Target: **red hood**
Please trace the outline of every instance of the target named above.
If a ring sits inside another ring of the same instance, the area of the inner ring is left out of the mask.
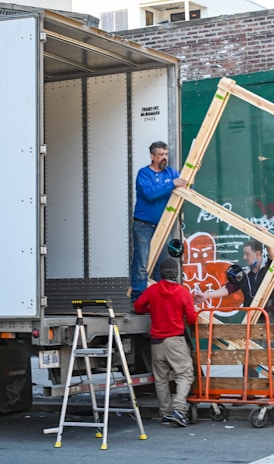
[[[174,298],[174,297],[177,293],[181,292],[181,287],[177,285],[177,282],[170,281],[166,280],[161,280],[158,284],[159,291],[162,297],[168,299]]]

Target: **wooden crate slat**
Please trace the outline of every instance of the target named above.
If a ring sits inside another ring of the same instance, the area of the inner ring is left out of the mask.
[[[241,349],[239,350],[214,350],[211,355],[211,365],[217,365],[221,366],[232,365],[245,365],[245,350]],[[249,351],[249,366],[254,366],[263,365],[268,366],[268,358],[266,349],[260,350],[261,349],[255,350],[253,349]],[[200,353],[201,365],[206,365],[208,358],[208,354],[207,350],[202,350]],[[272,349],[272,358],[274,358],[274,352]]]
[[[274,115],[274,104],[268,100],[265,99],[251,92],[236,84],[235,82],[228,78],[222,78],[219,83],[219,87],[233,95],[267,112]]]
[[[270,232],[258,230],[255,225],[254,225],[234,212],[227,209],[212,200],[205,197],[194,190],[179,187],[174,190],[174,195],[179,196],[183,198],[202,209],[210,213],[231,225],[246,234],[252,237],[270,247],[274,248],[274,236]],[[273,269],[271,274],[274,274]]]
[[[243,395],[244,379],[242,378],[236,378],[214,377],[210,379],[210,393],[209,398],[215,395],[219,396],[226,395]],[[247,395],[267,395],[269,388],[269,384],[267,379],[263,378],[248,378],[247,383]],[[197,381],[196,379],[192,388],[191,393],[195,392],[197,388]],[[202,382],[203,390],[205,390],[206,382],[206,378],[202,378]]]
[[[232,324],[224,323],[223,325],[217,324],[213,324],[213,338],[224,338],[229,341],[231,339],[242,339],[246,338],[246,326],[242,324]],[[264,324],[255,324],[250,326],[251,332],[249,338],[259,340],[259,339],[266,340],[266,329]],[[209,334],[209,324],[199,324],[199,338],[208,338]],[[274,339],[274,327],[271,327],[271,334]],[[195,336],[194,332],[194,328],[192,328],[191,331],[192,336]]]
[[[222,340],[214,340],[214,344],[218,347],[222,349],[226,349],[230,350],[237,349],[246,349],[246,344],[245,340],[239,339],[232,339],[228,340],[223,338],[222,336]],[[204,312],[203,312],[199,314],[199,323],[204,323],[208,324],[209,322],[209,316]],[[262,347],[252,340],[249,340],[249,345],[250,349],[263,349]],[[225,325],[224,323],[216,318],[213,317],[212,322],[214,324],[220,324]]]

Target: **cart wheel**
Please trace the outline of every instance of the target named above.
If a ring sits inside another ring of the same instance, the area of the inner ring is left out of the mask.
[[[197,411],[197,405],[195,404],[191,404],[189,407],[189,420],[191,424],[195,424],[197,421],[198,412]]]
[[[209,410],[211,419],[217,421],[221,421],[227,419],[228,419],[229,412],[228,411],[223,404],[218,404],[219,413],[216,412],[213,406],[214,405],[211,405]]]
[[[272,407],[272,408],[268,410],[268,415],[269,417],[273,424],[274,422],[274,407]]]
[[[266,409],[263,417],[260,417],[262,407],[261,409],[260,407],[255,409],[250,413],[249,418],[251,425],[256,428],[263,428],[268,422],[268,413]]]

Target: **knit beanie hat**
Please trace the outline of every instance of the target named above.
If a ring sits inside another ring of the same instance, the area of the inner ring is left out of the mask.
[[[178,265],[176,260],[171,258],[167,258],[169,259],[164,260],[160,268],[161,277],[164,279],[169,280],[176,280],[178,276]]]

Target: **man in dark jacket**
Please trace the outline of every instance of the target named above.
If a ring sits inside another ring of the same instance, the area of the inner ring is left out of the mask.
[[[224,286],[214,291],[194,295],[195,304],[199,304],[206,300],[210,300],[216,298],[223,298],[234,292],[241,290],[244,298],[243,306],[248,307],[250,306],[254,297],[262,282],[274,256],[274,250],[267,246],[268,259],[263,258],[263,244],[256,240],[250,240],[244,244],[243,251],[243,257],[247,265],[247,269],[241,273],[241,277],[238,282],[232,282],[228,281]],[[270,322],[274,323],[274,294],[272,293],[265,308],[268,313]],[[248,367],[248,377],[258,377],[258,372],[251,367]],[[259,345],[264,346],[265,341],[255,340]],[[259,322],[264,322],[264,316],[260,316]]]
[[[152,367],[155,379],[156,392],[159,402],[159,410],[162,424],[169,424],[173,422],[181,426],[188,426],[187,415],[188,411],[187,396],[194,379],[194,369],[189,347],[185,338],[185,323],[194,324],[198,318],[194,307],[192,297],[188,289],[176,282],[178,275],[178,265],[176,260],[169,258],[163,262],[160,269],[162,280],[145,289],[133,305],[136,313],[141,314],[150,313],[151,321],[151,339]],[[177,390],[172,402],[172,397],[169,384],[171,370],[173,373]]]
[[[274,250],[267,246],[268,259],[264,259],[263,254],[263,244],[256,240],[251,240],[246,242],[243,249],[243,257],[248,267],[242,275],[242,278],[236,283],[228,282],[222,287],[214,291],[194,295],[194,300],[196,304],[199,304],[206,300],[209,300],[217,298],[223,298],[236,291],[241,290],[244,297],[243,307],[249,307],[267,271],[271,263],[272,259],[274,259]],[[269,313],[270,321],[274,321],[273,306],[273,294],[265,307]]]

